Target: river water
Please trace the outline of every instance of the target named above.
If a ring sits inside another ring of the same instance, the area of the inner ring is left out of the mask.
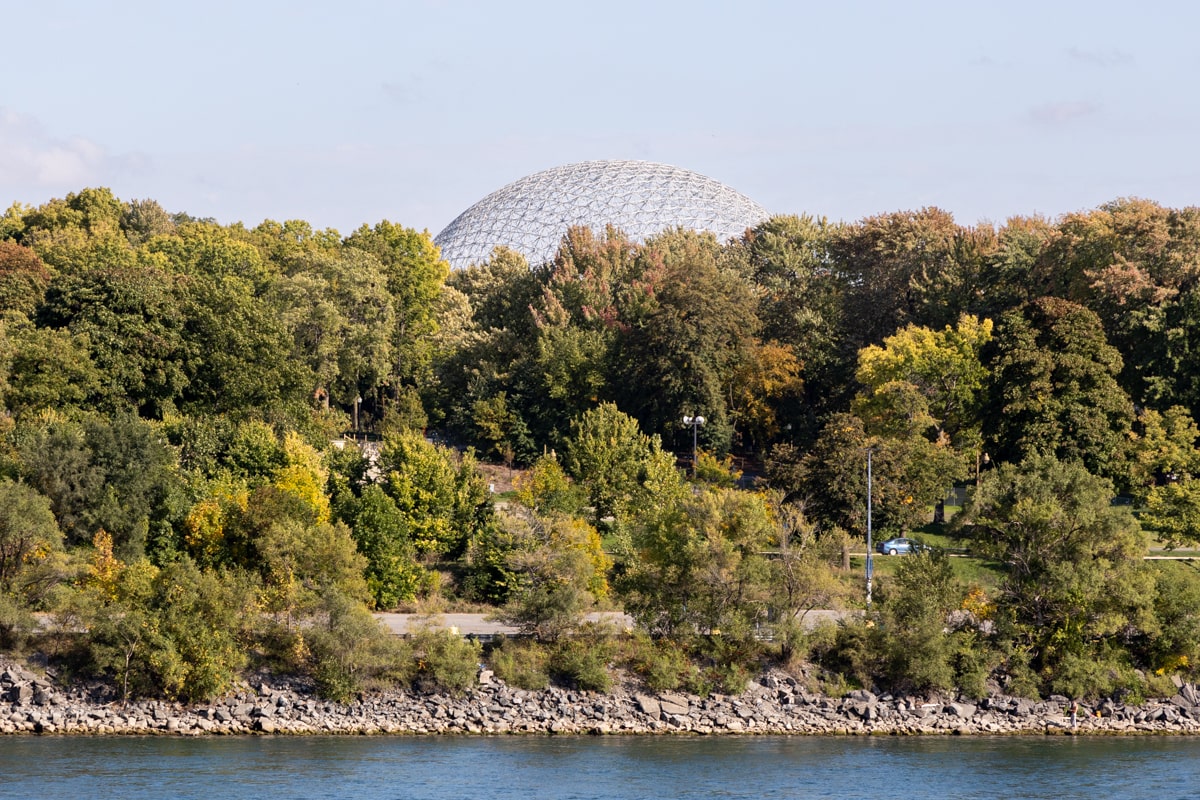
[[[0,737],[0,799],[55,800],[196,798],[226,800],[270,798],[380,800],[490,800],[692,798],[881,798],[909,800],[969,798],[1053,798],[1191,800],[1200,794],[1200,739],[1167,737],[1121,738],[1013,737],[834,738],[830,737],[469,737],[237,737],[201,739],[158,737]]]

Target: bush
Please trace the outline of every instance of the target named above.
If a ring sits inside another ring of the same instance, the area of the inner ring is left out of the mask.
[[[790,663],[800,663],[819,660],[822,654],[826,654],[834,647],[837,637],[838,625],[829,621],[823,621],[811,630],[803,631],[797,636],[791,639]]]
[[[582,636],[561,641],[552,652],[549,665],[550,671],[555,679],[579,690],[605,692],[610,689],[612,680],[607,665],[611,652],[610,644],[604,639]]]
[[[996,665],[996,653],[988,645],[969,632],[960,632],[953,635],[954,651],[952,658],[954,665],[957,686],[960,692],[969,699],[980,700],[988,695],[988,681]]]
[[[550,679],[548,667],[550,655],[546,648],[532,640],[518,640],[502,638],[493,646],[488,658],[491,667],[499,678],[509,684],[527,690],[539,690],[549,685]]]
[[[679,689],[698,678],[698,671],[685,649],[670,639],[654,640],[642,632],[635,641],[635,651],[631,660],[633,669],[643,680],[649,689],[656,691],[669,691]]]
[[[838,627],[832,647],[819,655],[819,663],[832,672],[838,674],[849,684],[855,687],[871,687],[880,673],[882,664],[879,632],[873,621],[853,619]]]
[[[414,687],[424,691],[440,690],[453,694],[460,694],[477,682],[483,647],[475,640],[466,639],[454,633],[426,628],[416,633],[411,640],[416,667],[413,679]]]
[[[1041,681],[1036,673],[1031,667],[1029,661],[1029,654],[1025,652],[1010,653],[1002,671],[1007,675],[1003,683],[1004,691],[1010,695],[1035,700],[1041,700]]]
[[[305,631],[303,640],[295,644],[299,655],[304,648],[310,652],[310,670],[318,691],[322,696],[341,702],[347,702],[360,692],[370,688],[381,688],[412,677],[411,649],[405,643],[390,636],[362,605],[338,592],[330,590],[325,599],[328,617],[326,625],[313,627]]]
[[[1050,684],[1053,691],[1071,698],[1093,700],[1110,697],[1137,702],[1144,700],[1147,688],[1144,679],[1129,665],[1127,652],[1106,649],[1093,653],[1069,653],[1063,656],[1055,668]]]
[[[705,695],[718,691],[724,694],[739,695],[745,691],[753,674],[745,665],[737,663],[716,664],[706,670],[700,680],[692,684],[691,691],[697,694]]]
[[[10,595],[0,593],[0,650],[12,651],[19,650],[21,646],[28,638],[36,627],[36,620],[32,612]]]

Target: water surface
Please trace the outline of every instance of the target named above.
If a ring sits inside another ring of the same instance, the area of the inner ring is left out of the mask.
[[[1193,800],[1200,788],[1200,739],[1165,737],[1109,738],[1035,737],[926,737],[920,738],[838,737],[423,737],[242,737],[189,739],[162,737],[0,737],[0,797],[45,800],[196,798],[226,800],[274,797],[369,800],[551,799],[720,798],[868,798],[949,800],[953,798],[1052,798]]]

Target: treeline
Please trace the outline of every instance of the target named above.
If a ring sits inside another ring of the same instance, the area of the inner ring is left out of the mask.
[[[729,243],[680,229],[634,245],[618,231],[567,230],[553,263],[531,265],[501,249],[486,263],[450,274],[428,235],[386,221],[345,236],[297,222],[223,226],[91,189],[36,207],[13,206],[0,221],[0,644],[28,647],[38,611],[55,615],[63,663],[117,680],[123,690],[197,697],[221,691],[252,662],[312,674],[329,693],[346,694],[367,680],[416,679],[446,642],[427,636],[418,654],[378,636],[366,612],[445,598],[488,604],[550,647],[498,651],[513,674],[552,674],[600,686],[606,649],[563,637],[596,602],[625,607],[648,635],[629,660],[655,686],[734,687],[765,652],[820,660],[835,683],[984,692],[992,680],[1020,692],[1139,693],[1200,658],[1200,581],[1192,568],[1144,563],[1147,533],[1172,547],[1200,539],[1199,410],[1200,212],[1127,199],[1056,221],[1016,217],[1001,227],[963,228],[936,208],[837,225],[806,217],[777,217]],[[953,530],[997,567],[995,585],[964,584],[940,555],[905,560],[864,622],[806,635],[796,620],[807,609],[848,602],[844,554],[865,529],[865,449],[872,449],[875,533],[899,534],[925,524],[952,485],[970,486],[972,498]],[[514,497],[497,505],[476,457],[523,468]],[[380,442],[369,449],[330,443],[350,431]],[[731,454],[763,468],[753,481],[732,468]]]

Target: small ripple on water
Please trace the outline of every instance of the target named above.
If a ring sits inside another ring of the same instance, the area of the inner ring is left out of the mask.
[[[11,737],[0,741],[0,799],[77,800],[84,798],[245,800],[270,797],[370,800],[638,800],[642,798],[705,799],[911,798],[915,800],[976,800],[982,798],[1032,798],[1125,800],[1191,798],[1200,778],[1200,739],[1029,737],[987,739],[968,737],[891,738],[777,737],[534,737],[478,738],[262,737],[195,739],[153,738]]]

